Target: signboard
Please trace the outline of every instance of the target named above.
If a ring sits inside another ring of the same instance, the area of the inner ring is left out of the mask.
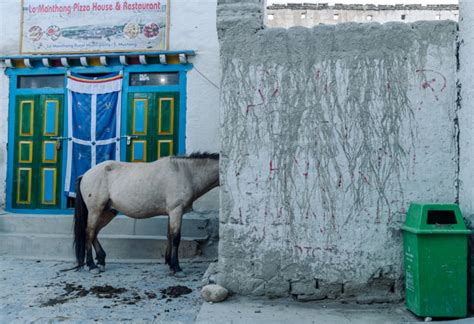
[[[167,50],[168,46],[169,24],[169,0],[129,0],[125,1],[115,0],[79,0],[75,1],[39,0],[22,0],[22,21],[21,52],[38,54],[67,53],[145,51]]]

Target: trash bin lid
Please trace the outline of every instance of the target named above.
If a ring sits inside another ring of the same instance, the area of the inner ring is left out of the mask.
[[[417,234],[469,234],[472,232],[466,228],[461,212],[458,205],[454,204],[424,203],[411,203],[404,224],[401,230]]]

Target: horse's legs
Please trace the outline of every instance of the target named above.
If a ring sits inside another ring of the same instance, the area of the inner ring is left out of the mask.
[[[169,263],[170,269],[172,271],[176,274],[177,273],[182,273],[182,270],[179,265],[178,254],[178,250],[181,238],[181,229],[183,209],[180,205],[169,213],[168,244],[169,248],[171,244],[171,255]]]
[[[117,212],[115,211],[107,210],[102,212],[99,219],[96,230],[95,235],[95,237],[92,243],[96,253],[96,257],[99,270],[100,271],[105,271],[105,262],[106,254],[100,243],[98,239],[98,235],[101,229],[107,225],[117,214]]]
[[[92,252],[92,245],[96,238],[98,220],[101,213],[91,210],[89,212],[87,225],[86,238],[86,264],[89,268],[90,272],[95,273],[99,273],[99,270],[94,262]]]
[[[86,264],[91,272],[93,273],[97,273],[99,272],[98,268],[94,262],[92,252],[92,243],[93,239],[91,239],[94,235],[94,231],[89,231],[88,229],[87,233],[86,252]]]
[[[172,239],[170,227],[170,217],[168,217],[168,224],[167,239],[168,239],[166,252],[165,255],[165,264],[171,265],[171,253]]]

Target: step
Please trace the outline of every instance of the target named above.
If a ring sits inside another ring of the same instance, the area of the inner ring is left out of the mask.
[[[73,243],[73,215],[48,215],[26,214],[15,214],[0,211],[0,256],[4,255],[22,258],[69,260],[74,260]],[[106,253],[109,260],[163,260],[167,244],[167,236],[168,216],[161,216],[140,220],[133,219],[120,214],[100,232],[99,239]],[[202,215],[195,213],[189,213],[183,216],[181,243],[179,250],[180,258],[193,258],[201,255],[203,243],[208,239],[207,227],[210,219]]]
[[[0,256],[5,255],[23,258],[52,259],[61,260],[74,260],[73,241],[72,235],[58,234],[48,234],[6,233],[0,233]],[[166,250],[167,240],[165,236],[122,235],[99,235],[100,242],[107,254],[107,258],[111,260],[129,259],[154,260],[163,260]],[[188,237],[181,240],[181,242],[178,253],[180,258],[192,258],[201,255],[200,245],[197,239]]]
[[[71,234],[73,229],[73,215],[50,215],[20,214],[4,213],[0,215],[0,232],[7,233],[27,233],[50,234]],[[117,215],[107,226],[102,229],[101,234],[122,235],[136,235],[167,236],[168,216],[161,216],[145,219],[134,219],[121,215]],[[197,213],[190,213],[184,214],[181,232],[182,237],[191,237],[206,240],[208,235],[207,228],[209,222],[208,218]]]

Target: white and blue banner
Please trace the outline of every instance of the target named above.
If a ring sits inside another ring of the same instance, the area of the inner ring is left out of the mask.
[[[68,196],[75,197],[75,180],[95,165],[107,160],[120,160],[120,124],[122,77],[122,73],[116,73],[97,78],[92,78],[70,73],[67,80],[68,98],[68,144],[65,191]]]

